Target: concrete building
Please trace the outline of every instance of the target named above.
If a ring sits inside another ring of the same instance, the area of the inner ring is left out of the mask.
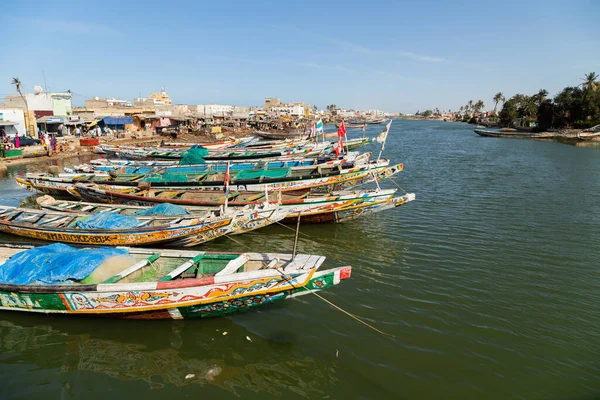
[[[43,117],[54,116],[66,117],[73,114],[72,105],[72,97],[70,92],[43,92],[41,88],[37,85],[35,93],[31,93],[23,94],[23,98],[18,94],[10,94],[4,98],[4,107],[8,109],[14,108],[23,110],[26,113],[27,108],[30,115],[25,117],[28,131],[34,136],[37,132],[36,120]]]
[[[170,96],[167,94],[164,87],[162,87],[160,92],[153,92],[150,97],[150,98],[154,99],[164,105],[171,105],[172,103]]]
[[[304,106],[299,104],[286,104],[284,105],[273,106],[270,108],[270,112],[279,117],[285,116],[300,117],[304,117],[305,113]]]
[[[62,116],[67,116],[72,114],[72,98],[71,93],[65,92],[45,93],[40,91],[36,93],[24,94],[23,96],[27,103],[29,110],[34,111],[36,118],[49,115]],[[4,103],[7,108],[13,108],[26,109],[25,104],[22,97],[17,94],[12,94],[5,97]]]
[[[364,113],[370,116],[381,117],[383,117],[385,113],[383,111],[374,109],[375,110],[368,110]]]
[[[278,98],[265,98],[265,107],[264,105],[265,110],[270,110],[272,106],[277,106],[281,105],[281,100]]]
[[[87,109],[97,109],[113,107],[132,107],[131,102],[126,100],[121,100],[113,98],[105,98],[95,97],[85,101],[85,105]]]
[[[0,109],[0,132],[1,132],[10,137],[14,137],[18,134],[20,136],[26,136],[25,115],[22,109]]]
[[[204,116],[221,115],[228,115],[233,112],[235,107],[230,105],[206,104],[202,104],[197,106],[197,113]]]

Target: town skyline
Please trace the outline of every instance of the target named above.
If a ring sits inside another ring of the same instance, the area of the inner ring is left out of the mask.
[[[215,5],[184,4],[185,9],[137,9],[132,5],[108,2],[84,6],[66,0],[60,7],[39,2],[34,11],[18,3],[9,5],[3,17],[5,34],[16,31],[10,27],[22,26],[19,35],[12,35],[6,51],[14,55],[13,61],[0,66],[0,97],[15,92],[9,81],[13,77],[20,77],[25,92],[33,92],[34,85],[44,87],[49,91],[71,91],[75,105],[82,105],[87,98],[112,97],[132,100],[165,87],[176,104],[223,104],[259,106],[267,96],[314,104],[323,109],[331,103],[346,109],[380,109],[387,112],[413,113],[427,109],[456,110],[469,99],[482,100],[489,106],[495,93],[501,91],[508,97],[518,93],[533,93],[544,87],[551,95],[581,79],[584,73],[600,69],[600,55],[588,49],[600,48],[600,29],[592,22],[598,5],[581,1],[566,5],[559,2],[545,2],[543,7],[513,2],[483,4],[479,2],[457,5],[380,3],[377,7],[343,3],[272,6],[263,4],[237,5],[235,10],[223,10]],[[557,32],[547,27],[569,24],[570,30]],[[120,10],[107,19],[102,9]],[[461,25],[469,19],[469,31]]]

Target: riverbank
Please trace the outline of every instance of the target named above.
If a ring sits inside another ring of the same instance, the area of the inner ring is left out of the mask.
[[[134,137],[116,138],[107,136],[100,138],[100,144],[124,145],[143,146],[154,146],[158,145],[163,141],[170,141],[175,140],[180,143],[210,143],[233,137],[240,137],[247,136],[248,132],[228,132],[225,134],[180,134],[174,139],[165,136],[157,135],[146,137]],[[8,167],[22,165],[34,162],[41,162],[61,159],[73,157],[89,155],[94,153],[94,146],[66,146],[68,150],[49,155],[46,149],[41,146],[37,146],[43,151],[33,152],[25,156],[2,158],[0,160],[0,171],[6,171]]]

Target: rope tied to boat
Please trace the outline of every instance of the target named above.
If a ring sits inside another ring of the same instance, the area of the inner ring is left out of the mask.
[[[331,301],[325,298],[314,291],[309,289],[304,286],[296,286],[292,283],[290,275],[286,274],[278,268],[273,268],[277,271],[285,278],[290,279],[289,283],[293,288],[298,289],[303,289],[310,293],[339,311],[345,314],[360,323],[366,326],[372,330],[384,336],[390,337],[395,339],[399,339],[399,337],[389,333],[383,331],[375,327],[353,314],[345,310]],[[251,251],[252,251],[252,248],[229,236],[228,234],[223,235],[228,238]]]

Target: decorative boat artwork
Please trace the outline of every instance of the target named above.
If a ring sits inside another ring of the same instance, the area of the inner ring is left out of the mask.
[[[90,259],[89,255],[62,248],[54,249],[47,247],[28,249],[0,246],[0,310],[50,314],[87,315],[133,319],[174,319],[215,317],[255,308],[259,306],[329,288],[350,277],[351,266],[317,271],[326,258],[321,256],[299,254],[292,258],[291,254],[251,253],[212,253],[195,251],[118,248],[121,258],[128,262],[117,272],[101,277],[102,265],[88,265],[92,272],[84,276],[78,276],[84,272],[68,270],[66,266],[52,264],[52,260],[58,260],[50,250],[72,253],[69,263]],[[67,280],[48,283],[50,277],[42,271],[30,271],[38,267],[27,261],[40,256],[40,252],[48,252],[47,260],[54,276],[64,276]],[[22,271],[15,278],[11,273],[15,268]],[[37,279],[32,283],[24,278]],[[38,250],[34,255],[27,253]],[[83,249],[77,251],[82,252],[91,250]]]
[[[140,245],[159,244],[176,247],[186,247],[198,245],[236,231],[240,233],[273,223],[286,217],[288,212],[270,206],[265,210],[231,210],[215,217],[211,212],[204,215],[194,214],[168,217],[144,216],[126,216],[115,213],[102,213],[92,215],[0,206],[0,231],[20,236],[50,241],[81,244],[110,245]]]

